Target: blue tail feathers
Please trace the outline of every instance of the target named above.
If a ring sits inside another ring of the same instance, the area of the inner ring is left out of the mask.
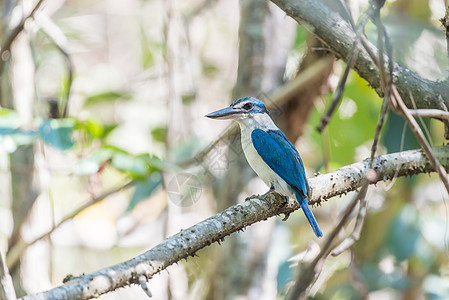
[[[307,201],[307,199],[303,199],[298,201],[305,215],[313,230],[317,237],[322,237],[323,235],[312,212],[309,207]]]

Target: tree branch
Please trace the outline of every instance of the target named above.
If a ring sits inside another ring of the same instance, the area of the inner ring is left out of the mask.
[[[48,291],[24,297],[23,300],[42,299],[89,299],[131,284],[141,284],[144,275],[148,280],[166,268],[170,265],[195,254],[199,250],[217,241],[221,241],[227,236],[255,223],[280,214],[289,214],[300,207],[296,202],[285,203],[282,196],[275,194],[269,194],[266,199],[252,199],[233,206],[199,223],[168,238],[158,245],[144,253],[127,261],[90,274],[69,278],[66,284]],[[370,159],[346,166],[328,174],[324,174],[308,180],[313,191],[310,200],[310,204],[318,204],[325,200],[335,196],[345,194],[362,186],[365,178],[365,173],[370,167]],[[426,155],[420,150],[410,150],[376,157],[372,165],[378,176],[377,181],[390,179],[400,176],[409,176],[434,171]],[[435,154],[445,168],[449,168],[449,147],[445,146],[433,149]],[[270,205],[264,200],[270,200]]]
[[[448,57],[449,59],[449,5],[447,5],[446,8],[446,12],[444,17],[440,19],[440,21],[442,25],[445,29],[446,43]]]
[[[350,57],[356,35],[351,25],[344,20],[338,13],[331,10],[324,4],[320,1],[310,0],[303,0],[299,1],[291,0],[271,0],[274,3],[299,23],[304,26],[331,49],[333,53],[346,62]],[[449,108],[449,83],[442,81],[433,81],[422,78],[418,74],[395,63],[394,65],[393,80],[399,92],[407,107],[413,108],[412,102],[409,95],[409,90],[413,94],[417,108],[427,108],[440,109],[442,101]],[[383,95],[379,73],[375,63],[371,58],[367,50],[361,48],[357,59],[354,65],[355,71],[371,85],[381,97]],[[367,47],[377,56],[378,49],[366,40]],[[385,63],[388,64],[388,58],[385,56]]]
[[[412,116],[421,117],[426,117],[444,120],[449,120],[449,112],[438,109],[409,109],[409,111]]]

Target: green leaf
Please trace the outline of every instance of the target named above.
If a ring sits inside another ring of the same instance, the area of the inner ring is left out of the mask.
[[[417,255],[417,252],[420,240],[421,230],[420,232],[419,222],[416,209],[410,205],[405,205],[393,222],[390,229],[387,243],[387,247],[391,253],[395,256],[398,261],[403,261],[413,255]]]
[[[87,157],[77,162],[77,163],[74,167],[74,173],[80,175],[86,175],[96,173],[101,167],[103,163],[110,160],[113,167],[122,172],[125,172],[132,177],[136,179],[142,179],[147,177],[149,173],[157,172],[164,170],[179,171],[177,167],[171,164],[161,161],[158,157],[147,154],[142,154],[136,156],[112,145],[107,145],[91,154]]]
[[[92,153],[92,154],[76,163],[73,169],[73,172],[78,175],[89,175],[98,172],[102,164],[112,158],[114,154],[114,149],[106,147]]]
[[[32,131],[28,132],[26,132],[18,130],[14,130],[14,133],[10,134],[4,135],[0,133],[0,150],[8,153],[12,153],[16,150],[18,146],[27,145],[33,144],[36,138],[36,133]],[[0,127],[0,132],[1,132],[1,128]]]
[[[144,27],[141,23],[140,29],[141,51],[142,56],[141,56],[144,69],[147,69],[151,67],[155,64],[155,57],[153,53],[152,48],[154,49],[155,47],[156,52],[159,52],[160,48],[156,43],[149,39],[145,33]]]
[[[321,135],[315,130],[311,132],[312,137],[318,145],[322,144],[325,138],[325,143],[329,143],[329,154],[332,161],[341,165],[346,165],[354,162],[355,157],[357,150],[364,149],[371,146],[374,133],[377,125],[380,107],[382,102],[378,95],[368,86],[365,80],[358,76],[355,72],[351,72],[346,85],[340,106],[332,116],[325,135]],[[325,111],[318,112],[316,109],[310,119],[313,126],[318,126],[321,117],[325,112],[330,103],[331,96],[333,95],[329,94]]]
[[[66,150],[72,148],[74,144],[71,138],[71,135],[75,126],[75,121],[72,119],[52,119],[48,120],[44,120],[39,127],[38,132],[40,137],[45,143],[54,147],[61,150]]]
[[[182,96],[182,102],[184,105],[188,105],[192,103],[196,98],[196,93],[194,92],[189,92],[191,93],[186,93],[183,95]]]
[[[218,73],[219,69],[216,65],[208,62],[204,61],[202,65],[202,73],[207,77],[212,77]]]
[[[19,115],[13,110],[8,109],[0,108],[0,149],[8,153],[12,153],[16,150],[18,146],[32,144],[35,140],[36,136],[36,132],[32,131],[25,131],[19,128],[22,122]]]
[[[155,141],[164,143],[166,139],[167,132],[167,128],[165,127],[157,127],[153,129],[152,129],[151,133],[152,137]]]
[[[149,167],[152,172],[164,170],[174,172],[180,172],[181,170],[178,166],[162,160],[156,156],[149,156],[145,159]]]
[[[300,47],[307,41],[308,35],[309,35],[307,30],[302,26],[298,24],[297,29],[294,44],[294,48],[296,48]]]
[[[105,131],[104,130],[103,126],[98,121],[91,119],[89,119],[85,121],[79,121],[76,127],[76,129],[86,132],[89,135],[94,138],[99,138],[103,137]]]
[[[93,120],[87,120],[86,125],[87,123],[87,130],[90,134],[91,136],[95,138],[99,138],[102,137],[103,133],[104,133],[103,126],[99,123]]]
[[[174,157],[176,162],[181,162],[185,160],[189,159],[193,157],[207,146],[204,142],[204,140],[203,140],[198,137],[195,136],[185,141],[180,141],[179,143],[175,143],[170,149],[170,154]]]
[[[37,136],[37,133],[34,131],[23,131],[17,130],[17,132],[11,136],[13,140],[17,146],[24,145],[28,145],[34,143],[35,140]]]
[[[287,260],[285,261],[279,265],[278,269],[277,280],[277,286],[278,290],[282,291],[282,290],[286,289],[287,283],[288,285],[291,281],[293,277],[293,270],[290,266],[290,262]]]
[[[128,212],[134,209],[136,205],[145,200],[152,195],[152,194],[156,189],[162,182],[162,176],[160,172],[155,172],[143,180],[136,183],[136,188],[129,204],[126,210]]]
[[[131,97],[130,93],[125,91],[106,91],[108,92],[99,93],[86,98],[84,104],[86,107],[95,105],[101,103],[114,101],[119,100],[129,100]]]
[[[151,45],[147,38],[145,34],[142,30],[142,42],[141,44],[142,48],[141,54],[142,52],[142,62],[144,69],[147,69],[151,67],[155,64],[155,58],[151,49]]]
[[[149,172],[148,165],[144,157],[135,157],[130,154],[117,152],[113,156],[112,161],[112,165],[118,170],[130,173],[131,176],[135,178],[142,178],[146,176]]]
[[[20,116],[13,110],[2,108],[0,108],[0,127],[7,128],[18,128],[21,124]]]
[[[19,130],[14,128],[6,127],[0,127],[0,135],[5,135],[3,136],[9,135],[13,135],[22,131]]]
[[[112,124],[108,125],[104,125],[103,130],[104,130],[103,134],[103,138],[106,138],[116,127],[117,129],[118,124]]]
[[[142,47],[142,60],[144,68],[147,69],[153,66],[155,61],[153,54],[150,48],[148,47]]]
[[[380,290],[378,289],[393,288],[403,290],[407,289],[411,283],[407,275],[403,273],[400,269],[394,269],[393,272],[387,274],[380,270],[377,265],[371,264],[364,264],[360,269],[362,275],[369,291]]]
[[[413,133],[410,129],[406,124],[404,118],[394,113],[390,113],[387,118],[386,124],[384,130],[385,132],[382,139],[389,152],[396,152],[413,149],[419,148],[419,143]],[[425,120],[427,126],[429,126],[428,120]],[[400,144],[403,140],[403,145]],[[402,136],[404,132],[404,137]],[[405,127],[405,133],[404,131]]]

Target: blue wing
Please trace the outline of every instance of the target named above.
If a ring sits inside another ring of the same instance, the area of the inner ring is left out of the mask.
[[[304,199],[309,195],[309,186],[305,174],[303,163],[298,152],[291,142],[287,138],[283,132],[279,130],[266,132],[260,129],[255,129],[251,134],[252,141],[255,148],[258,153],[271,169],[276,173],[284,180]]]
[[[319,237],[323,236],[313,214],[308,205],[307,200],[310,191],[301,157],[296,149],[293,145],[287,138],[283,132],[279,130],[274,131],[270,130],[266,132],[260,129],[255,129],[251,134],[252,141],[255,148],[258,153],[267,165],[284,180],[286,181],[295,192],[298,201],[316,236]]]

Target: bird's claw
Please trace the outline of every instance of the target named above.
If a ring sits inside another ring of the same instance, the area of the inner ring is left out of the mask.
[[[270,210],[272,206],[271,203],[271,201],[265,198],[262,198],[263,201],[265,201],[265,204],[266,202],[269,207]]]
[[[248,201],[252,199],[260,199],[261,196],[259,195],[253,195],[248,197],[247,198],[246,196],[245,201]]]
[[[284,214],[284,219],[283,217],[282,221],[287,221],[287,220],[289,217],[291,213],[292,212],[288,212]]]
[[[245,197],[245,201],[252,200],[250,199],[255,199],[264,200],[262,201],[266,202],[270,209],[272,208],[270,200],[266,199],[266,195],[267,196],[275,191],[275,189],[273,185],[271,185],[269,190],[265,193],[261,195],[253,195],[246,198]]]
[[[261,195],[253,195],[246,198],[245,197],[245,201],[248,201],[252,199],[258,199],[264,201],[269,207],[271,210],[271,204],[270,200],[266,199],[266,195],[270,194],[268,193]]]

